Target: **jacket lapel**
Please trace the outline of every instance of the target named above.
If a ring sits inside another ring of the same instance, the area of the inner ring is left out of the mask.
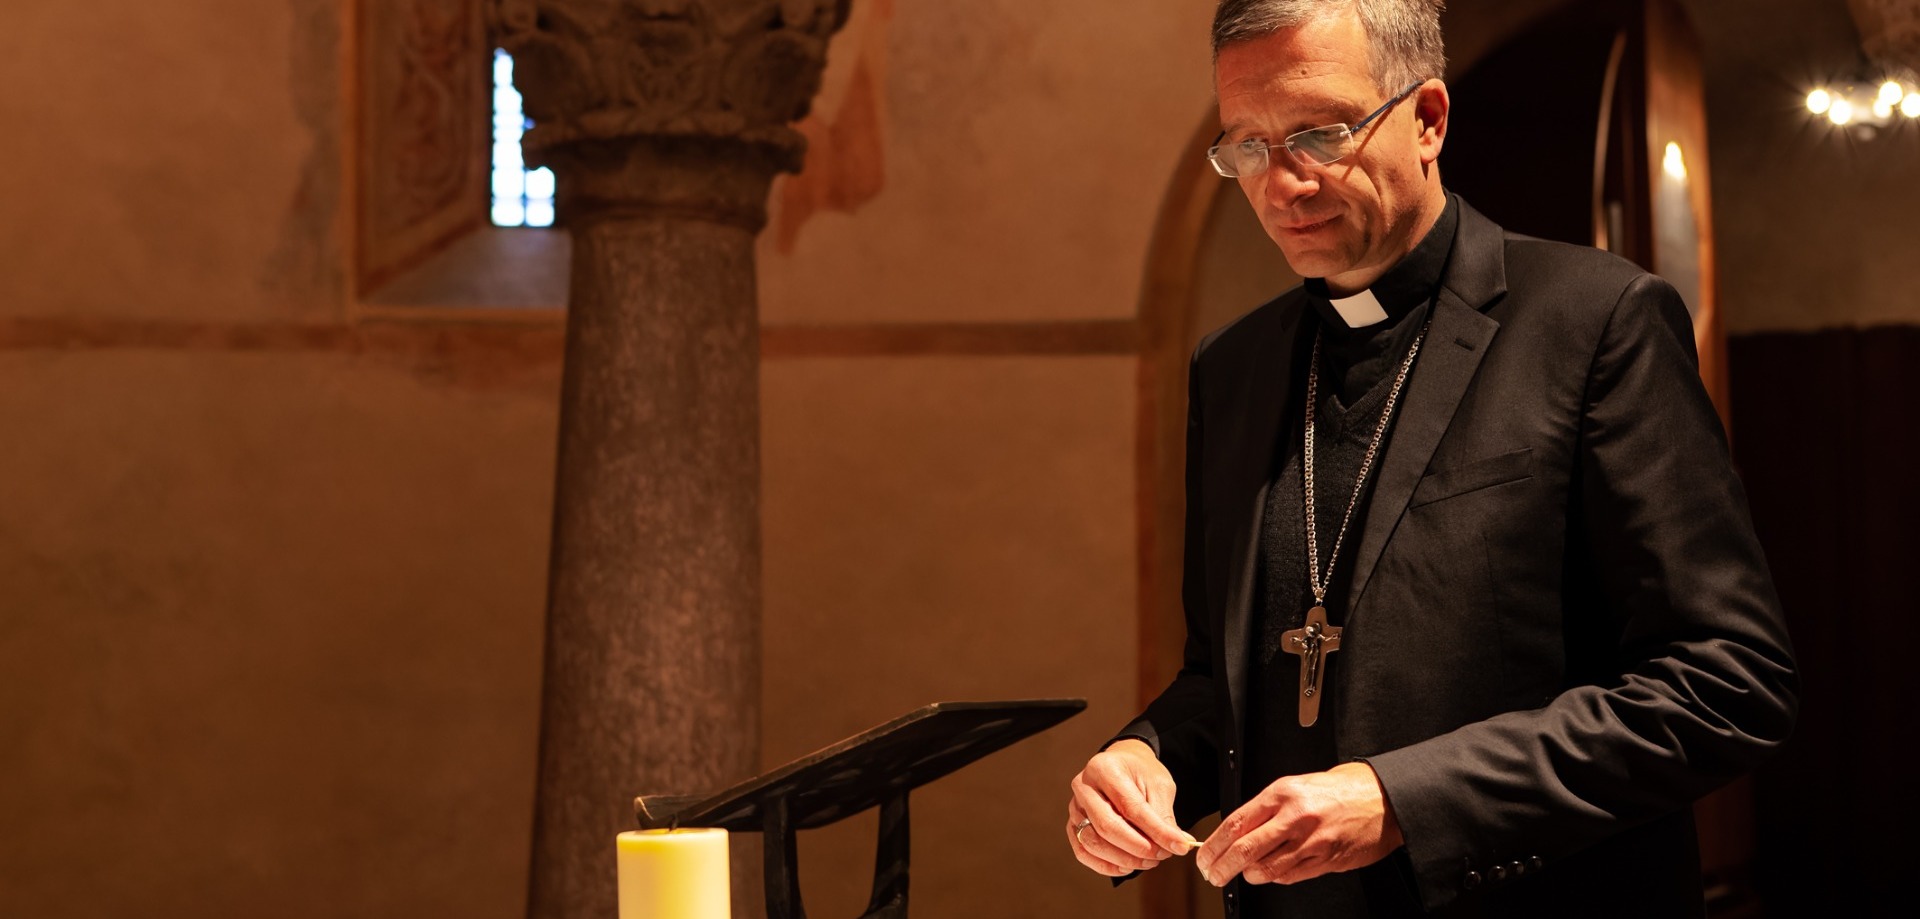
[[[1403,397],[1404,401],[1383,458],[1352,571],[1349,615],[1360,608],[1370,577],[1500,326],[1482,311],[1505,294],[1503,231],[1462,201],[1460,223],[1453,251],[1442,279],[1430,327]]]
[[[1225,448],[1220,469],[1224,486],[1209,508],[1209,544],[1227,547],[1224,553],[1214,554],[1213,583],[1224,589],[1220,633],[1234,726],[1241,725],[1245,710],[1247,643],[1258,555],[1259,535],[1277,449],[1287,429],[1287,416],[1314,322],[1298,289],[1269,308],[1269,326],[1252,338],[1253,353],[1240,365],[1248,367],[1215,417],[1239,421],[1241,428],[1216,442]]]

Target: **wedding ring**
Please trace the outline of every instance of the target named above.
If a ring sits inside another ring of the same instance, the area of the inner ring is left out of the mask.
[[[1081,833],[1093,823],[1090,818],[1080,823],[1074,830],[1074,840],[1084,848],[1085,844],[1081,837]]]

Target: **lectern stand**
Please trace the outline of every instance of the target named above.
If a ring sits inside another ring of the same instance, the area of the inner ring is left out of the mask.
[[[797,869],[797,831],[822,827],[876,806],[881,808],[872,897],[862,919],[906,919],[910,844],[908,793],[987,755],[1062,722],[1086,708],[1084,699],[935,703],[708,797],[649,795],[635,799],[640,828],[719,827],[734,832],[763,832],[768,919],[804,919]]]

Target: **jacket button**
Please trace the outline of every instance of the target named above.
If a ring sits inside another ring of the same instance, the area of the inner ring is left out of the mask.
[[[1506,880],[1508,872],[1507,867],[1503,865],[1494,865],[1489,872],[1489,878],[1495,882],[1500,882]]]
[[[1527,865],[1521,861],[1516,861],[1510,864],[1511,873],[1516,877],[1524,874],[1527,870]]]
[[[1466,872],[1464,883],[1465,888],[1470,890],[1476,888],[1480,885],[1482,878],[1479,872],[1472,870]]]
[[[1538,856],[1534,856],[1528,859],[1528,863],[1531,868],[1538,870],[1544,866],[1544,860]]]
[[[1227,762],[1229,769],[1237,768],[1237,751],[1233,748],[1227,749]]]

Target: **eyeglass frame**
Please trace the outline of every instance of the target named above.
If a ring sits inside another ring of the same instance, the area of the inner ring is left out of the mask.
[[[1227,178],[1242,178],[1260,175],[1271,168],[1272,151],[1276,146],[1282,149],[1299,164],[1310,167],[1330,166],[1347,157],[1351,151],[1322,163],[1308,162],[1294,152],[1295,139],[1302,135],[1337,127],[1345,129],[1348,140],[1357,134],[1373,121],[1404,100],[1428,81],[1423,79],[1411,83],[1368,115],[1352,125],[1341,123],[1318,126],[1289,134],[1279,145],[1258,141],[1266,154],[1267,165],[1260,170],[1244,175],[1231,175],[1223,168],[1217,154],[1223,148],[1219,142],[1226,137],[1227,131],[1223,130],[1207,150],[1207,159],[1221,176]],[[1254,141],[1241,141],[1242,145]]]

